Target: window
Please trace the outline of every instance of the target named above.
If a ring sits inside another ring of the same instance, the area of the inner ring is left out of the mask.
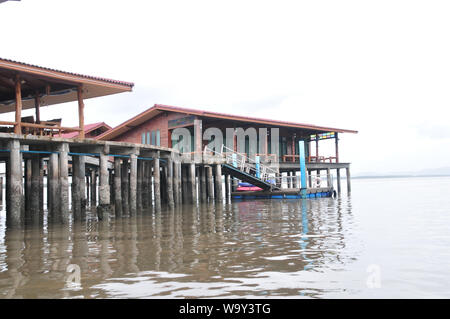
[[[142,134],[141,144],[145,144],[146,140],[145,142],[145,132],[143,133]]]
[[[152,131],[151,134],[151,145],[156,145],[156,136],[155,131]]]
[[[159,146],[160,146],[160,130],[157,130],[156,133],[156,145]]]
[[[147,132],[147,140],[146,144],[150,144],[150,132]]]

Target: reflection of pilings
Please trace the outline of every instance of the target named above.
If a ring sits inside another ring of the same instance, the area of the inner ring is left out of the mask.
[[[230,195],[230,187],[229,180],[230,176],[229,174],[225,174],[225,197],[227,201]]]
[[[347,185],[347,193],[350,194],[351,192],[351,182],[350,169],[348,166],[346,169]]]
[[[121,217],[122,215],[122,200],[121,179],[122,174],[121,169],[121,160],[119,157],[115,157],[114,160],[114,180],[115,206],[115,216],[117,217]]]
[[[19,141],[15,140],[10,140],[8,143],[8,147],[10,151],[9,162],[7,173],[8,173],[7,194],[7,199],[8,203],[7,208],[7,226],[16,226],[21,225],[23,220],[22,209],[23,198],[22,171],[22,157],[20,151],[20,145]]]

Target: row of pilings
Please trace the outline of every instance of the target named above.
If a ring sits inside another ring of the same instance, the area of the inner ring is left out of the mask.
[[[136,214],[145,209],[160,210],[162,205],[173,207],[183,204],[193,204],[199,201],[223,201],[223,183],[225,187],[225,197],[231,194],[231,179],[228,174],[223,180],[220,162],[206,164],[183,161],[174,156],[173,150],[137,144],[114,142],[79,142],[62,139],[36,140],[9,138],[5,140],[0,137],[2,144],[1,160],[6,163],[6,223],[8,227],[22,225],[27,222],[42,224],[45,218],[50,222],[67,224],[72,221],[85,220],[87,210],[93,211],[94,206],[99,220],[113,215],[117,217]]]

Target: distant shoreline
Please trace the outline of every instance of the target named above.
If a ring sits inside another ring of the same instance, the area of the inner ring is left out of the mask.
[[[428,175],[389,175],[369,176],[355,176],[350,178],[353,179],[375,179],[394,178],[413,178],[432,177],[450,177],[450,174],[436,174],[434,175],[432,174]]]

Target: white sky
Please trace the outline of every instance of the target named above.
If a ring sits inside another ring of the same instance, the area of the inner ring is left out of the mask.
[[[325,1],[218,1],[66,0],[24,0],[0,4],[0,57],[73,72],[134,82],[134,92],[86,100],[86,123],[104,121],[114,126],[157,103],[358,130],[359,134],[342,134],[340,144],[341,161],[351,161],[353,174],[368,172],[398,172],[450,166],[450,131],[448,107],[450,103],[450,2],[429,0]],[[76,104],[48,107],[42,111],[42,118],[62,117],[64,126],[78,125]],[[2,114],[2,120],[10,115]]]

